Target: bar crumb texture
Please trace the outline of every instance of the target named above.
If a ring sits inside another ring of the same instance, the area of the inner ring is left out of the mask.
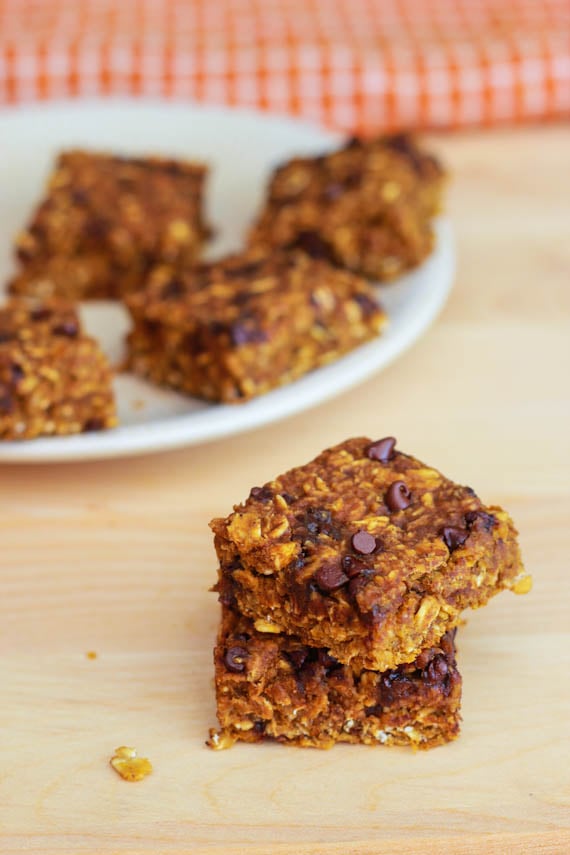
[[[150,267],[161,262],[184,266],[196,262],[209,230],[203,216],[203,194],[207,171],[205,165],[156,157],[122,157],[79,150],[70,150],[60,154],[48,182],[44,197],[37,207],[27,227],[16,237],[15,250],[20,269],[8,286],[12,293],[44,297],[58,295],[74,301],[93,298],[119,298],[142,287]]]
[[[64,301],[55,299],[40,303],[14,298],[0,308],[0,438],[6,440],[29,439],[41,436],[68,435],[114,427],[117,423],[115,402],[112,384],[113,374],[106,358],[96,341],[83,333],[76,310]]]
[[[243,401],[288,383],[314,369],[327,364],[379,334],[387,320],[368,282],[352,273],[336,269],[301,252],[277,252],[269,256],[253,252],[235,256],[182,273],[164,265],[154,270],[145,291],[130,296],[126,301],[134,324],[128,339],[128,364],[133,371],[158,384],[209,400],[229,402]]]

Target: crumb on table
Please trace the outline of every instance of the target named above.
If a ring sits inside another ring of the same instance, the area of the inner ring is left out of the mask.
[[[132,747],[123,746],[116,748],[113,756],[110,761],[111,766],[123,779],[132,782],[139,781],[148,776],[153,770],[152,764],[147,758],[139,757],[136,749]]]

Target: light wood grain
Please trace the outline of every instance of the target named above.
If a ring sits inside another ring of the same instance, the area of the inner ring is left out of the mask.
[[[0,623],[0,853],[225,853],[302,855],[380,853],[566,853],[570,851],[569,692],[570,339],[570,133],[563,127],[443,138],[434,141],[456,173],[450,201],[460,254],[457,285],[440,320],[409,353],[373,380],[316,410],[245,436],[163,456],[62,467],[1,468],[0,473],[1,576]],[[262,744],[214,754],[203,745],[214,719],[211,649],[217,618],[216,600],[206,589],[213,582],[215,559],[207,523],[258,483],[351,435],[377,435],[397,434],[401,446],[510,509],[519,526],[526,563],[535,576],[535,590],[525,599],[506,594],[469,618],[460,638],[460,663],[464,678],[464,728],[456,744],[427,753],[343,746],[326,753]],[[131,743],[152,760],[155,774],[135,785],[122,782],[107,764],[114,747]]]

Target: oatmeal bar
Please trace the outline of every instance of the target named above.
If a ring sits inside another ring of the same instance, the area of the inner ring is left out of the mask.
[[[458,735],[460,719],[461,677],[456,667],[453,630],[445,634],[438,645],[422,652],[415,662],[381,673],[340,664],[325,650],[305,646],[297,638],[255,631],[252,621],[223,608],[222,622],[214,655],[219,732],[211,731],[209,745],[214,748],[228,747],[237,740],[253,742],[268,738],[304,747],[331,748],[336,742],[395,745],[429,748],[450,741]]]
[[[365,142],[352,140],[343,148],[325,156],[296,158],[277,169],[270,180],[267,202],[250,234],[250,243],[262,246],[297,246],[315,257],[321,257],[373,279],[390,280],[423,261],[433,248],[434,235],[430,219],[441,207],[444,178],[443,170],[435,158],[418,147],[410,136],[401,134]]]
[[[220,566],[217,587],[221,602],[254,619],[257,630],[298,636],[304,644],[325,648],[341,662],[381,671],[415,660],[422,650],[437,644],[445,632],[457,625],[463,608],[483,606],[490,597],[506,587],[521,593],[528,589],[512,520],[500,507],[485,507],[471,488],[456,485],[434,469],[395,449],[395,439],[388,437],[375,443],[365,438],[351,439],[327,450],[311,462],[258,487],[226,518],[211,521]]]
[[[15,251],[22,268],[9,285],[13,293],[44,297],[55,294],[75,301],[88,298],[117,298],[139,288],[151,265],[161,262],[184,265],[194,262],[208,233],[202,214],[202,194],[207,171],[203,165],[153,157],[128,158],[74,150],[60,154],[49,182],[46,195],[36,210],[29,225],[16,239]]]
[[[33,438],[42,435],[65,435],[113,427],[117,423],[112,385],[112,372],[97,342],[82,332],[77,314],[73,307],[56,298],[41,303],[14,298],[0,308],[0,439],[8,440]]]
[[[301,253],[276,252],[270,257],[247,253],[182,273],[163,266],[155,270],[145,291],[130,296],[126,301],[135,325],[128,339],[129,368],[153,381],[206,399],[229,402],[242,401],[294,380],[309,371],[330,362],[378,334],[386,318],[376,301],[374,291],[366,280]]]

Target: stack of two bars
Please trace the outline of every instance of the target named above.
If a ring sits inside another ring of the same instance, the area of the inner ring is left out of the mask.
[[[215,651],[217,706],[220,730],[211,732],[209,746],[224,749],[238,740],[253,742],[268,738],[291,744],[327,748],[338,742],[406,745],[427,748],[455,739],[459,731],[461,678],[456,666],[454,636],[464,608],[481,606],[503,588],[524,594],[531,586],[523,569],[512,520],[502,508],[484,507],[472,489],[452,483],[435,470],[396,449],[393,437],[380,440],[352,439],[323,452],[315,460],[253,490],[229,517],[212,521],[220,567],[217,589],[222,605],[222,619]]]

